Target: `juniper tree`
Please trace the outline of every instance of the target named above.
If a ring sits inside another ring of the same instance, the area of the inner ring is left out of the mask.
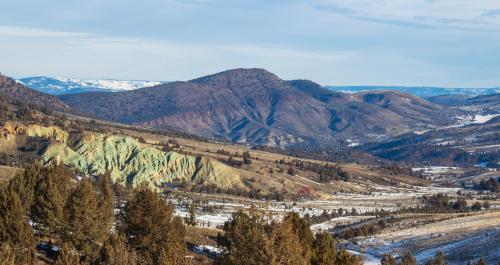
[[[115,218],[114,214],[115,206],[115,198],[113,190],[111,186],[111,177],[109,172],[108,172],[102,176],[101,175],[100,182],[100,189],[101,195],[99,201],[99,208],[102,209],[98,212],[100,221],[100,230],[105,232],[107,234],[109,233],[112,227]]]
[[[186,249],[185,238],[185,229],[181,219],[173,215],[173,206],[155,192],[144,186],[136,189],[131,195],[122,212],[118,229],[122,233],[126,236],[127,242],[137,253],[144,264],[160,265],[160,252],[168,256],[172,264],[185,264],[185,258]]]
[[[57,259],[56,259],[54,264],[57,265],[80,265],[80,259],[77,253],[72,250],[67,243],[64,243],[60,249],[59,252]]]
[[[330,234],[326,232],[322,232],[317,234],[315,239],[313,243],[313,251],[311,259],[311,265],[330,265],[336,263],[336,242]]]
[[[416,265],[416,259],[410,251],[408,251],[401,257],[401,261],[400,264],[403,265]]]
[[[197,223],[196,220],[195,206],[192,202],[189,206],[189,215],[185,217],[185,220],[186,224],[192,226],[196,226]]]
[[[63,231],[64,217],[64,211],[70,191],[72,172],[68,170],[62,165],[57,164],[53,164],[43,169],[35,186],[35,198],[31,207],[31,216],[34,222],[37,223],[39,229],[45,232],[52,233],[60,233]]]
[[[95,189],[94,185],[90,179],[84,177],[70,195],[67,205],[66,212],[66,218],[64,236],[65,240],[72,243],[79,252],[88,260],[92,260],[96,257],[99,250],[99,246],[105,239],[110,231],[108,226],[103,226],[101,217],[109,215],[103,211],[112,211],[112,209],[102,209],[100,203],[102,200],[102,194]]]
[[[381,260],[381,265],[396,265],[399,263],[397,263],[395,258],[391,255],[389,254],[385,254]]]
[[[124,237],[116,234],[111,234],[108,239],[104,244],[100,251],[99,257],[96,264],[103,265],[134,265],[138,264],[138,259],[135,251],[128,246]]]
[[[309,256],[303,254],[304,252],[301,244],[300,239],[296,233],[294,233],[292,223],[285,221],[274,227],[271,235],[271,239],[273,250],[274,264],[279,265],[304,265],[308,264],[309,260]]]
[[[33,231],[28,222],[27,214],[26,210],[23,206],[20,197],[15,191],[1,187],[0,190],[0,242],[8,245],[11,249],[16,260],[16,263],[31,263],[34,257],[34,247],[35,241]]]
[[[234,213],[233,212],[231,219],[224,224],[224,235],[218,235],[218,243],[223,249],[223,255],[217,260],[217,264],[234,265],[256,265],[273,264],[273,258],[272,243],[269,239],[263,221],[256,215],[249,215],[240,210]]]
[[[358,256],[354,255],[350,253],[345,250],[340,250],[337,254],[336,260],[336,264],[339,265],[362,265],[362,259]]]
[[[301,254],[308,259],[311,257],[311,250],[314,238],[312,231],[311,231],[309,222],[303,218],[301,218],[297,213],[293,212],[286,215],[283,222],[289,222],[292,226],[292,232],[300,239],[300,243],[302,247]]]
[[[35,162],[28,165],[22,173],[17,173],[15,177],[9,182],[8,188],[13,190],[18,194],[20,198],[24,208],[28,211],[33,203],[35,195],[35,186],[43,170],[42,166],[39,162]]]

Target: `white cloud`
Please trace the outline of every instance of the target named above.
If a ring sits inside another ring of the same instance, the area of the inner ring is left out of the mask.
[[[64,37],[81,36],[88,35],[84,33],[72,32],[58,31],[42,29],[37,28],[19,27],[0,26],[0,36],[6,36],[29,37]]]
[[[492,0],[478,0],[474,1],[466,0],[379,0],[375,1],[371,0],[317,0],[314,5],[318,8],[327,11],[346,15],[353,18],[370,20],[376,22],[392,24],[403,26],[422,27],[448,27],[460,29],[475,30],[499,30],[500,22],[500,16],[495,15],[500,8],[500,1]]]

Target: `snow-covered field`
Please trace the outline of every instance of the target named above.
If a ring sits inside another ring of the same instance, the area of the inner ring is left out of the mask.
[[[500,258],[500,220],[500,212],[492,212],[479,215],[460,217],[419,226],[380,234],[366,238],[361,238],[356,245],[349,245],[349,247],[356,251],[368,253],[372,256],[381,257],[386,253],[393,255],[398,255],[406,250],[411,249],[417,258],[418,262],[423,262],[434,256],[440,250],[444,251],[451,260],[451,264],[464,264],[471,259],[477,259],[482,256],[488,261],[494,261]]]
[[[247,211],[253,206],[258,210],[270,214],[274,220],[280,220],[285,215],[290,212],[296,212],[303,216],[307,215],[312,216],[319,216],[326,210],[329,214],[333,211],[337,211],[342,208],[345,212],[350,213],[354,207],[358,214],[380,210],[392,211],[404,207],[416,206],[419,198],[425,195],[430,195],[438,193],[456,194],[459,188],[428,187],[398,188],[373,185],[379,191],[368,194],[350,193],[340,193],[332,194],[330,200],[308,200],[293,202],[288,201],[282,202],[273,201],[269,202],[253,200],[244,203],[232,201],[228,199],[218,199],[211,197],[209,201],[196,206],[196,217],[199,226],[210,227],[215,228],[222,225],[231,218],[231,214],[240,209]],[[324,223],[313,226],[313,230],[325,230],[339,224],[346,224],[365,219],[370,216],[349,215],[336,218]],[[189,198],[184,201],[174,199],[170,200],[176,207],[176,214],[182,217],[188,216],[188,209],[186,205],[190,202]],[[207,207],[211,208],[210,212],[204,211]]]

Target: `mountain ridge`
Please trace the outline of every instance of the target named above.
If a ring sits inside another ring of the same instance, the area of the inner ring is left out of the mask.
[[[186,81],[179,81],[130,91],[85,93],[59,96],[61,100],[72,107],[97,118],[119,122],[137,124],[160,129],[167,125],[190,133],[256,145],[263,144],[277,146],[306,143],[319,145],[330,144],[352,137],[364,140],[390,135],[416,127],[426,126],[426,123],[438,125],[449,121],[442,113],[443,107],[409,95],[387,92],[352,94],[330,91],[311,81],[300,80],[286,81],[263,69],[255,68],[248,69],[238,68]],[[407,110],[396,106],[404,105]]]

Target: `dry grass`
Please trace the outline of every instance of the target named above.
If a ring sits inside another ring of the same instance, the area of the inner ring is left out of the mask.
[[[1,166],[0,164],[0,183],[7,181],[15,175],[19,170],[18,168],[6,166]]]

